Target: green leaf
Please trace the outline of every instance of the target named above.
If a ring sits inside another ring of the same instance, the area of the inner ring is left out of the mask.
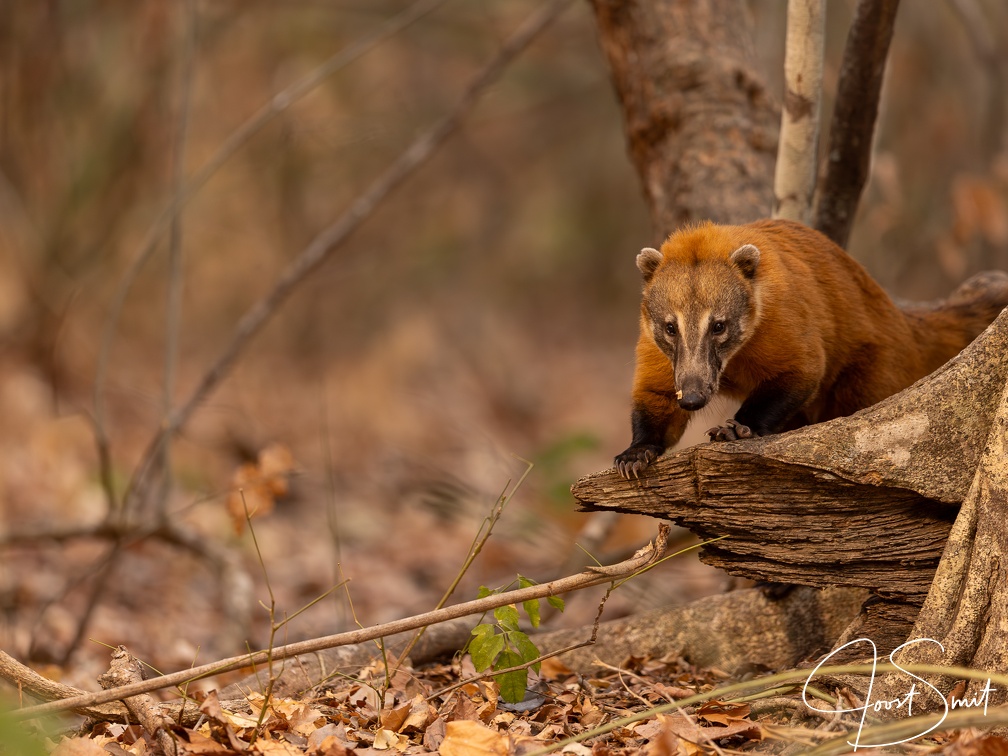
[[[530,621],[533,628],[538,628],[540,623],[540,603],[538,599],[531,599],[523,602],[523,607]]]
[[[523,700],[527,684],[527,669],[522,669],[493,677],[499,684],[501,697],[508,703],[517,703]],[[497,666],[503,668],[520,665],[523,661],[518,654],[507,649],[499,655]]]
[[[503,635],[496,634],[473,636],[470,643],[469,652],[472,658],[474,666],[477,672],[482,672],[490,668],[505,649],[505,640]]]
[[[557,596],[547,596],[547,602],[554,608],[562,612],[563,612],[565,607],[565,603],[563,599]]]
[[[540,654],[539,650],[526,634],[522,632],[513,632],[508,635],[507,640],[512,644],[517,651],[521,659],[521,663],[526,663],[538,657]],[[542,664],[537,662],[536,664],[532,665],[534,670],[538,673]]]
[[[519,574],[518,576],[519,584],[519,588],[528,588],[537,584],[529,579]]]
[[[475,636],[481,636],[496,633],[496,626],[488,623],[483,623],[476,626],[472,629],[471,634]]]
[[[500,626],[506,630],[518,630],[519,626],[519,615],[517,609],[512,605],[505,605],[494,610],[494,615]]]
[[[480,585],[478,593],[477,598],[485,598],[494,594],[495,592],[483,585]]]

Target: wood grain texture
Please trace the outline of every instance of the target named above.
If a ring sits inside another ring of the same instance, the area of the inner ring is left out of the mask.
[[[883,597],[918,602],[926,595],[960,503],[965,499],[1008,377],[1008,313],[1002,313],[989,329],[955,359],[901,393],[854,415],[775,436],[720,444],[702,444],[662,458],[635,480],[626,480],[610,469],[579,480],[571,490],[584,510],[612,510],[673,520],[704,538],[728,537],[704,548],[701,558],[730,572],[757,579],[817,586],[841,585],[866,588]]]

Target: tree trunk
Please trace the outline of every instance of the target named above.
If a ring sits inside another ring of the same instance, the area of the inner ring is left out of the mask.
[[[933,583],[911,633],[910,639],[929,639],[940,643],[921,642],[903,649],[896,658],[901,663],[922,663],[949,666],[953,665],[1000,672],[1008,668],[1008,483],[1008,383],[1005,383],[983,452],[967,496],[954,525]],[[928,680],[947,697],[959,680],[951,676],[932,676]],[[972,698],[980,695],[983,684],[973,680],[960,696]],[[906,690],[907,680],[891,676],[884,683],[893,691]],[[1003,703],[1008,697],[1003,689],[988,697],[989,705]]]
[[[630,155],[640,177],[659,241],[684,222],[703,218],[726,223],[746,222],[769,215],[772,207],[772,181],[779,117],[777,108],[756,68],[749,12],[743,0],[590,0],[598,24],[600,44],[609,62],[624,116]]]
[[[807,224],[811,222],[812,203],[817,173],[817,148],[819,132],[819,117],[822,88],[825,24],[825,0],[788,0],[785,60],[785,96],[774,181],[774,216]]]
[[[704,547],[700,558],[730,572],[755,579],[819,586],[843,585],[870,589],[889,605],[874,612],[876,630],[897,621],[905,625],[885,634],[898,642],[927,594],[959,506],[970,494],[976,469],[985,473],[988,508],[1002,506],[1005,456],[996,456],[997,448],[984,450],[976,439],[1003,438],[1004,429],[996,417],[1008,375],[1008,310],[959,356],[901,393],[856,414],[784,434],[737,442],[699,445],[661,459],[645,471],[639,480],[623,480],[614,469],[583,478],[571,489],[585,510],[612,509],[672,519],[703,538],[728,537]],[[990,562],[976,568],[981,589],[1000,575]],[[986,537],[996,546],[1005,520],[991,520]],[[958,595],[958,584],[951,584],[935,606]],[[948,564],[952,575],[963,575],[960,564]],[[945,620],[934,632],[950,633]]]
[[[863,188],[868,178],[872,145],[885,66],[899,0],[859,0],[844,52],[830,132],[826,167],[817,198],[815,227],[842,247],[846,247]]]

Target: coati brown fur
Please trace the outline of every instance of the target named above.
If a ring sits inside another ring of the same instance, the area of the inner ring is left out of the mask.
[[[781,220],[765,220],[736,227],[705,222],[673,233],[659,250],[644,248],[636,259],[644,281],[634,383],[631,445],[614,460],[623,477],[635,476],[681,438],[692,413],[719,393],[743,402],[732,420],[707,432],[714,441],[775,433],[854,413],[902,390],[954,357],[1008,305],[1008,273],[982,273],[960,286],[948,299],[934,304],[897,306],[857,261],[823,235],[800,224]]]

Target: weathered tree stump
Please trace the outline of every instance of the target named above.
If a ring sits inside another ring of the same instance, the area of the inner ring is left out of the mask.
[[[932,582],[960,504],[966,499],[1008,377],[1008,313],[1004,313],[957,358],[902,392],[852,416],[769,437],[726,443],[698,445],[660,459],[636,480],[623,480],[613,468],[581,479],[571,489],[585,511],[612,510],[667,518],[706,539],[728,536],[701,549],[701,560],[732,573],[755,579],[822,587],[845,586],[866,588],[881,599],[862,613],[861,622],[875,633],[880,646],[904,640]]]

